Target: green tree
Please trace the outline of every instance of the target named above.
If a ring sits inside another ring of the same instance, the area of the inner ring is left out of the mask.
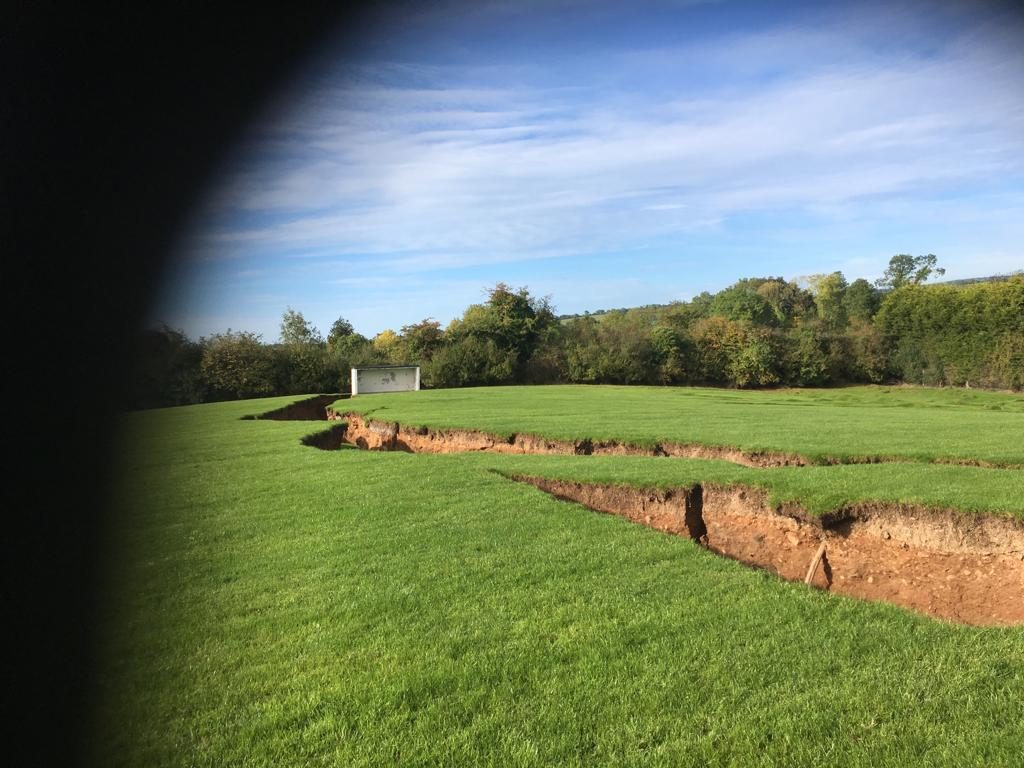
[[[855,381],[875,383],[881,383],[890,377],[890,365],[884,338],[876,326],[867,320],[854,319],[845,335],[848,345],[848,355],[845,362],[849,377]]]
[[[668,324],[663,324],[654,328],[651,334],[652,344],[659,370],[659,383],[668,384],[679,384],[686,383],[693,375],[695,366],[694,361],[695,357],[692,345],[688,337],[680,333],[675,326]]]
[[[739,345],[732,354],[727,366],[727,372],[733,384],[741,387],[771,386],[780,382],[779,370],[780,356],[775,346],[773,333],[770,329],[748,327]]]
[[[396,363],[401,362],[402,350],[399,336],[392,329],[386,329],[379,333],[373,338],[372,343],[373,347],[383,359],[390,363]]]
[[[847,319],[844,303],[844,296],[847,289],[847,282],[841,271],[837,271],[832,273],[811,275],[806,278],[816,307],[818,316],[827,327],[834,329],[845,326]]]
[[[277,390],[282,394],[303,394],[334,391],[336,387],[336,376],[330,362],[328,351],[324,343],[294,343],[276,345],[272,348],[277,370]]]
[[[568,372],[566,341],[566,329],[561,323],[557,322],[547,326],[521,374],[521,379],[524,383],[533,384],[549,384],[567,381]]]
[[[351,323],[343,317],[339,317],[332,325],[327,338],[327,344],[333,347],[342,340],[352,336],[355,332]]]
[[[304,319],[302,314],[288,307],[283,314],[280,329],[280,338],[282,344],[318,344],[323,342],[318,329]]]
[[[407,355],[410,360],[429,361],[433,355],[444,343],[444,334],[438,322],[432,318],[427,318],[417,323],[401,327],[401,339]]]
[[[852,320],[870,321],[878,310],[880,303],[880,293],[873,285],[863,278],[859,278],[847,287],[842,300],[847,317]]]
[[[356,367],[381,364],[387,362],[380,357],[370,340],[358,333],[353,333],[348,335],[339,336],[327,345],[326,356],[326,370],[325,375],[328,381],[332,382],[331,387],[341,392],[349,392],[351,381],[351,368]]]
[[[1024,388],[1024,334],[1016,333],[1005,333],[997,340],[987,358],[986,364],[983,368],[984,375],[976,382],[985,385],[1011,389],[1018,391]]]
[[[906,382],[943,385],[958,385],[982,381],[991,386],[1011,386],[1013,354],[1003,356],[1010,362],[1010,368],[1001,368],[1007,375],[993,377],[993,355],[1005,335],[1024,336],[1024,278],[1012,277],[1005,281],[982,282],[963,286],[944,284],[929,286],[908,284],[886,294],[875,320],[889,353],[894,372]]]
[[[511,379],[515,366],[515,356],[511,350],[501,348],[493,339],[474,336],[463,336],[437,350],[423,370],[424,384],[432,388],[488,385],[506,383]]]
[[[813,298],[809,292],[803,289],[794,281],[786,281],[781,278],[769,278],[757,288],[757,293],[767,301],[776,319],[776,325],[783,327],[788,327],[801,318],[814,311],[814,303]]]
[[[659,382],[659,355],[655,348],[650,322],[640,314],[617,312],[607,314],[599,321],[587,318],[574,322],[569,330],[569,347],[566,354],[570,380],[578,382],[626,384],[655,383]]]
[[[204,381],[217,395],[242,399],[272,394],[276,388],[275,366],[272,352],[262,343],[260,335],[247,332],[233,332],[229,328],[226,333],[212,336],[201,340],[204,349],[200,367]]]
[[[339,317],[332,325],[326,341],[325,379],[331,383],[330,388],[342,392],[349,392],[351,379],[351,367],[376,363],[377,359],[369,339],[354,331],[352,324],[343,317]]]
[[[775,325],[780,321],[772,305],[759,291],[765,280],[761,278],[747,278],[740,281],[714,295],[710,303],[710,314],[736,321],[745,321],[764,326]]]
[[[334,389],[326,347],[318,329],[306,320],[302,314],[288,307],[283,314],[280,329],[281,343],[274,350],[278,373],[278,388],[282,393],[295,394],[329,391]]]
[[[202,380],[200,368],[203,352],[202,346],[188,338],[183,331],[171,329],[165,325],[159,329],[148,329],[139,333],[135,339],[131,386],[128,405],[132,409],[171,406],[202,402],[206,397],[206,388]]]
[[[813,319],[789,331],[786,340],[784,369],[786,381],[797,386],[820,386],[834,382],[839,376],[842,362],[835,359],[833,348],[835,334],[829,331],[823,320]]]
[[[875,282],[877,286],[894,290],[908,284],[918,285],[927,281],[932,274],[940,276],[945,273],[945,269],[936,266],[938,258],[933,254],[920,255],[915,257],[908,254],[896,254],[890,260],[889,265],[882,277]]]
[[[485,303],[468,307],[460,321],[455,321],[448,327],[454,341],[466,336],[492,341],[498,350],[509,353],[514,361],[512,379],[520,373],[542,339],[546,329],[557,322],[553,309],[548,298],[536,298],[531,296],[525,286],[513,291],[506,283],[497,283],[494,288],[487,290],[488,298]]]
[[[696,380],[702,383],[715,384],[726,384],[731,382],[730,364],[743,345],[746,336],[744,327],[741,323],[719,316],[713,316],[696,321],[692,327],[691,336],[694,346],[696,361]]]
[[[570,323],[565,334],[566,360],[567,377],[570,382],[577,383],[595,383],[597,379],[597,366],[594,362],[595,350],[599,344],[598,337],[599,322],[594,315],[586,315]]]

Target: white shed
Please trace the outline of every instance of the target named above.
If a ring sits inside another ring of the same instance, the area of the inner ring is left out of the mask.
[[[374,366],[355,368],[351,368],[351,395],[383,392],[416,391],[420,390],[420,366],[413,366],[388,365],[390,366]]]

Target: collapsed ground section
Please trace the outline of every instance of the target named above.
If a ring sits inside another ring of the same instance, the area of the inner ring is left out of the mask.
[[[357,413],[339,413],[328,409],[327,419],[346,422],[347,428],[346,442],[370,450],[398,450],[419,453],[491,452],[509,454],[635,456],[668,456],[680,458],[719,459],[751,467],[805,466],[810,462],[798,455],[779,452],[752,452],[729,448],[690,444],[660,443],[650,448],[620,442],[584,439],[576,441],[550,439],[528,434],[514,434],[506,438],[477,430],[416,428],[367,418]]]
[[[321,395],[291,403],[282,407],[257,415],[252,415],[241,417],[245,420],[301,420],[305,421],[328,420],[330,412],[327,407],[343,396],[338,394],[330,394],[328,395]]]
[[[948,511],[942,512],[890,503],[858,503],[818,519],[795,505],[772,508],[761,488],[698,486],[662,491],[530,477],[515,477],[551,494],[673,534],[687,536],[719,554],[777,574],[789,580],[804,580],[817,588],[861,598],[888,602],[939,618],[977,625],[1008,625],[1024,623],[1024,524],[1009,519]],[[525,454],[690,455],[686,446],[671,454],[660,445],[653,451],[612,443],[556,441],[516,434],[507,439],[473,431],[415,429],[345,413],[346,424],[307,439],[306,443],[329,449],[347,443],[370,450],[446,453],[477,451]],[[788,458],[736,453],[747,466],[783,466]],[[715,449],[701,449],[711,453],[698,458],[730,458]],[[328,410],[329,419],[341,418]]]
[[[1024,530],[1009,521],[985,516],[973,517],[956,513],[928,514],[876,504],[851,507],[825,519],[804,516],[796,508],[777,510],[768,505],[764,492],[753,488],[701,486],[666,490],[642,489],[519,476],[511,478],[530,484],[558,498],[576,502],[594,510],[618,515],[663,531],[692,538],[718,554],[775,573],[788,580],[804,580],[818,588],[860,598],[888,602],[943,619],[978,625],[1008,625],[1024,623]]]

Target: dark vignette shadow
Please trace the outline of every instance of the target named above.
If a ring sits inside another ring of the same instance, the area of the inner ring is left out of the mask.
[[[102,565],[113,553],[101,551],[111,520],[105,504],[115,426],[129,365],[130,340],[168,270],[168,261],[192,206],[257,111],[327,43],[338,56],[356,39],[367,16],[363,5],[316,1],[274,9],[252,4],[18,4],[0,24],[0,148],[0,235],[8,341],[4,363],[8,392],[8,446],[15,455],[4,484],[6,623],[16,648],[9,650],[5,697],[13,765],[77,765],[89,763],[95,619],[104,606],[97,591]]]

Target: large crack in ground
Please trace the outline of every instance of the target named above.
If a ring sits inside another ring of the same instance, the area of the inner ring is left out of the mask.
[[[795,453],[776,451],[750,451],[732,447],[661,441],[649,447],[613,440],[558,440],[525,433],[516,433],[506,437],[478,430],[460,429],[440,429],[404,426],[398,423],[376,420],[354,412],[340,412],[327,408],[327,419],[347,423],[347,442],[369,450],[399,450],[418,453],[488,452],[510,454],[586,455],[605,456],[644,456],[723,460],[747,467],[762,468],[820,465],[894,463],[919,463],[915,458],[886,456],[839,456],[811,458]],[[940,457],[934,459],[934,463],[1007,469],[1024,469],[1016,464],[999,464],[971,459]]]
[[[814,587],[863,599],[887,602],[941,619],[975,625],[1014,625],[1024,623],[1024,522],[1007,518],[883,502],[865,502],[848,506],[818,518],[796,504],[770,505],[765,490],[756,487],[699,485],[663,490],[588,483],[538,477],[505,475],[511,480],[527,483],[562,500],[575,502],[593,510],[617,515],[664,532],[687,537],[718,554]],[[529,435],[514,435],[506,439],[478,431],[411,428],[330,410],[320,397],[263,415],[259,418],[304,418],[299,413],[314,414],[312,418],[345,421],[301,439],[303,444],[329,450],[348,444],[368,450],[444,453],[479,451],[522,454],[639,455],[726,459],[749,466],[766,467],[805,465],[801,457],[785,454],[755,454],[696,446],[660,445],[650,450],[613,442],[550,440]]]
[[[342,421],[347,425],[346,442],[368,450],[396,450],[419,453],[489,452],[507,454],[607,456],[665,456],[681,458],[720,459],[751,467],[804,466],[811,463],[799,455],[780,452],[753,452],[695,444],[660,443],[647,447],[617,441],[584,439],[573,441],[552,439],[524,433],[519,433],[504,437],[481,431],[460,429],[433,429],[425,427],[407,427],[396,423],[369,419],[358,413],[341,413],[328,409],[328,419]]]
[[[242,416],[243,420],[287,420],[324,421],[329,419],[328,406],[345,396],[338,394],[328,394],[315,396],[307,399],[294,402],[282,407],[261,414]]]
[[[603,485],[528,476],[510,476],[554,496],[602,512],[618,515],[665,532],[688,537],[720,555],[770,571],[790,581],[804,581],[818,588],[863,599],[888,602],[938,618],[975,625],[1010,625],[1024,623],[1024,526],[1000,517],[936,511],[891,504],[875,503],[856,504],[824,517],[811,516],[795,505],[771,507],[763,490],[749,487],[696,486],[663,490]]]

